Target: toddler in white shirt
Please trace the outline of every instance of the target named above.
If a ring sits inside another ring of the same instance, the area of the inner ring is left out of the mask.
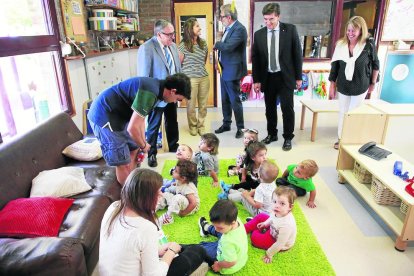
[[[250,191],[244,190],[241,194],[241,201],[243,205],[249,212],[253,216],[254,216],[262,212],[269,214],[271,213],[272,204],[271,202],[273,193],[276,188],[275,181],[279,173],[279,169],[277,165],[269,161],[265,160],[262,163],[259,169],[259,177],[261,182],[257,188]]]

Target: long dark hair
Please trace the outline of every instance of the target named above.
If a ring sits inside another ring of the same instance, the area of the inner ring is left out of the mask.
[[[263,150],[267,150],[266,146],[264,143],[257,141],[250,141],[245,150],[246,152],[246,157],[244,161],[244,163],[246,170],[251,171],[252,171],[254,164],[253,158],[257,153],[259,151],[265,149]]]
[[[197,19],[193,17],[191,17],[185,21],[183,28],[183,40],[185,47],[188,51],[192,53],[194,52],[193,45],[193,39],[195,36],[194,31],[193,33],[193,28],[197,21]],[[198,45],[199,45],[200,49],[205,50],[203,49],[207,46],[206,41],[197,36],[196,40]]]
[[[107,233],[108,237],[111,233],[115,219],[120,219],[121,224],[126,223],[123,213],[126,207],[127,207],[143,218],[148,220],[158,226],[156,222],[157,218],[155,212],[156,206],[158,199],[158,192],[162,185],[163,180],[160,174],[149,169],[135,169],[129,175],[121,191],[120,201],[111,215],[109,221]]]

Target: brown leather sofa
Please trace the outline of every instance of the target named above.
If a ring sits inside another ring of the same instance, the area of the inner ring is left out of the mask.
[[[100,224],[105,211],[112,202],[119,199],[120,193],[120,185],[116,180],[115,169],[106,165],[103,159],[93,162],[77,162],[64,156],[61,152],[67,146],[83,138],[82,134],[76,126],[70,116],[65,113],[60,113],[40,125],[28,133],[0,145],[0,210],[12,199],[30,197],[31,180],[41,171],[59,168],[65,166],[79,166],[84,168],[86,179],[93,189],[85,193],[73,197],[75,201],[64,219],[57,237],[24,238],[20,239],[0,237],[0,275],[90,275],[98,262],[99,238]]]

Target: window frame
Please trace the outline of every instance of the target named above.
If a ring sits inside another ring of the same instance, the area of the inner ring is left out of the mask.
[[[58,18],[54,0],[41,0],[43,6],[47,29],[50,35],[29,36],[4,37],[0,37],[0,57],[7,57],[28,54],[32,54],[48,52],[56,52],[53,56],[54,68],[55,75],[61,101],[61,110],[72,116],[75,115],[75,110],[73,105],[73,101],[68,80],[67,70],[65,65],[65,61],[61,54],[60,38]]]
[[[323,62],[331,60],[333,53],[335,47],[334,46],[336,42],[339,38],[342,26],[343,7],[345,2],[350,2],[345,0],[318,0],[322,1],[332,2],[332,14],[333,18],[332,27],[332,37],[328,45],[328,57],[324,58],[314,58],[304,57],[303,60],[305,62],[316,62],[321,61]],[[375,29],[377,30],[374,37],[375,41],[378,42],[379,38],[381,34],[382,24],[380,18],[382,18],[383,14],[384,7],[386,0],[380,0],[377,7],[379,10],[376,17],[375,22]],[[254,22],[255,2],[269,2],[269,0],[250,0],[250,8],[251,12],[250,17],[251,24],[250,27],[250,31],[251,37],[253,38],[254,34]],[[277,2],[294,1],[307,1],[311,2],[316,0],[280,0]],[[253,39],[252,39],[250,41],[250,49],[253,45]],[[379,46],[376,42],[377,47]]]

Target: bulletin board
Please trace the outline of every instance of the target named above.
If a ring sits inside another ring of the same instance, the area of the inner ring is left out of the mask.
[[[61,0],[61,4],[62,16],[64,24],[65,34],[67,37],[75,39],[78,42],[82,41],[87,42],[87,30],[85,24],[85,20],[86,18],[83,0]]]
[[[385,68],[383,76],[383,83],[381,89],[380,99],[392,103],[414,103],[414,95],[413,91],[414,83],[414,53],[411,51],[390,51],[387,55]]]

